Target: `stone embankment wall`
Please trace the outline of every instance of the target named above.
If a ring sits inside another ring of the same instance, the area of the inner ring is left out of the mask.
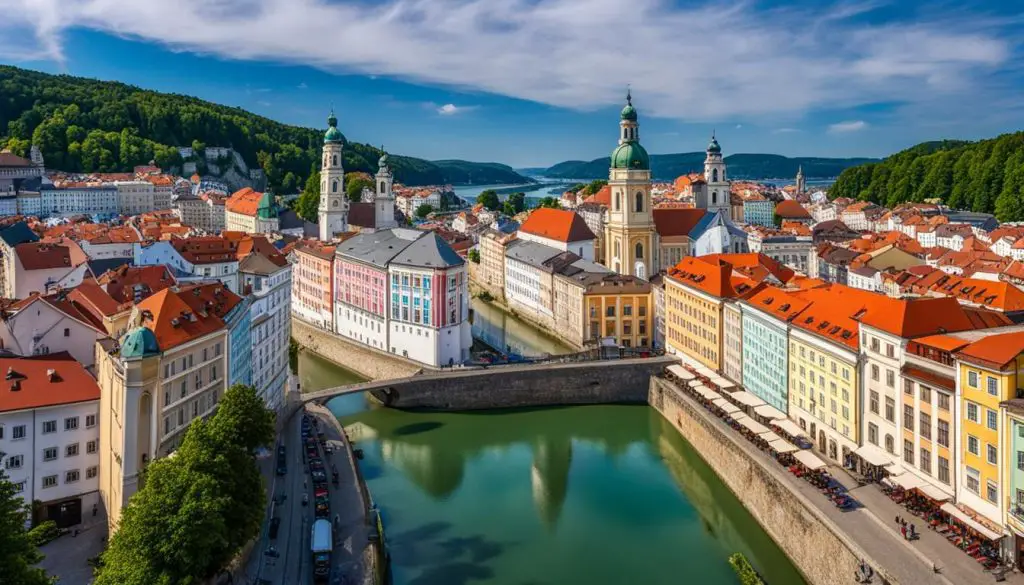
[[[294,315],[291,320],[292,326],[292,336],[300,346],[344,367],[353,370],[370,380],[400,378],[412,375],[424,367],[406,359],[350,342],[339,336],[310,325]]]
[[[862,558],[876,569],[876,584],[881,577],[884,584],[897,585],[896,581],[883,573],[871,559],[808,500],[785,483],[782,468],[768,468],[753,457],[750,451],[753,447],[737,434],[727,433],[713,416],[662,378],[651,376],[649,403],[677,428],[682,435],[744,504],[753,516],[798,568],[810,585],[833,585],[854,583],[854,575]]]
[[[485,369],[436,375],[426,375],[383,382],[378,389],[370,390],[373,397],[384,405],[400,409],[475,410],[543,406],[621,403],[647,403],[650,375],[662,372],[666,365],[676,361],[670,357],[522,366],[502,366]]]

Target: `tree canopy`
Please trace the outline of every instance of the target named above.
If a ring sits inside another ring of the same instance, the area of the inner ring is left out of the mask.
[[[3,468],[0,468],[0,583],[7,585],[49,585],[54,581],[41,569],[33,566],[44,557],[30,541],[25,527],[28,519],[29,511],[23,499],[17,492],[15,485],[10,482]],[[1,460],[4,453],[0,453]]]
[[[549,208],[560,209],[561,205],[559,199],[551,196],[547,196],[540,199],[535,207],[540,208]]]
[[[346,194],[351,202],[360,202],[362,197],[362,192],[365,187],[372,190],[375,188],[375,182],[364,173],[354,172],[345,174],[345,188]]]
[[[476,202],[483,205],[487,210],[496,211],[501,207],[501,202],[496,191],[492,189],[488,189],[481,192],[477,197]]]
[[[153,461],[144,472],[143,486],[130,500],[102,558],[102,566],[95,585],[189,585],[209,577],[225,566],[247,541],[257,535],[264,513],[265,491],[253,449],[274,440],[273,417],[251,386],[237,384],[226,390],[213,417],[191,423],[175,456]]]
[[[425,218],[434,211],[433,206],[428,204],[422,204],[416,208],[415,212],[415,216],[421,219]]]
[[[841,174],[829,192],[830,197],[846,197],[873,202],[890,207],[905,202],[920,202],[936,197],[951,208],[993,213],[1002,221],[1024,221],[1024,131],[978,142],[946,141],[923,143],[893,155],[881,162],[849,168]]]

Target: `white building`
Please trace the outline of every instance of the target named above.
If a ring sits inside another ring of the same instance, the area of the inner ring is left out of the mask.
[[[582,216],[573,211],[547,208],[540,208],[533,211],[520,227],[518,233],[518,239],[535,242],[558,250],[571,252],[588,261],[594,261],[596,236],[591,230]]]
[[[140,180],[116,181],[113,184],[117,191],[118,199],[118,212],[123,215],[136,215],[152,211],[157,208],[154,205],[154,184],[148,181]]]
[[[329,129],[325,132],[321,174],[320,201],[318,211],[320,231],[320,240],[326,242],[333,240],[336,234],[348,232],[348,215],[350,203],[344,189],[343,148],[343,136],[337,128],[337,119],[332,111],[328,118]]]
[[[103,216],[112,216],[118,214],[120,207],[118,189],[112,185],[93,183],[78,183],[68,182],[55,185],[44,183],[41,189],[40,217],[64,217],[83,214],[97,214]]]
[[[80,284],[87,273],[87,257],[77,243],[63,238],[59,243],[41,242],[28,242],[16,245],[12,256],[4,258],[5,272],[11,277],[5,279],[3,292],[6,298],[24,299],[34,292],[45,293],[54,288],[72,288]]]
[[[138,247],[135,258],[134,264],[140,266],[163,264],[177,270],[176,278],[181,281],[189,281],[217,279],[233,292],[239,291],[238,276],[237,242],[215,236],[205,236],[185,239],[152,242]]]
[[[4,388],[0,395],[0,456],[9,480],[27,504],[39,500],[42,504],[42,520],[52,519],[62,528],[82,523],[83,512],[87,518],[99,501],[99,442],[100,434],[98,422],[100,390],[96,382],[70,354],[55,354],[47,357],[23,358],[0,358],[0,367],[5,373]]]
[[[77,361],[87,368],[92,366],[95,360],[95,341],[108,335],[101,324],[96,323],[86,311],[81,310],[64,291],[46,296],[34,295],[15,304],[0,320],[0,347],[21,356],[34,356],[67,352]]]
[[[288,351],[291,328],[291,266],[282,254],[263,251],[255,251],[239,262],[239,277],[243,287],[253,298],[250,308],[251,321],[252,365],[252,384],[269,407],[275,409],[282,405],[288,372]]]

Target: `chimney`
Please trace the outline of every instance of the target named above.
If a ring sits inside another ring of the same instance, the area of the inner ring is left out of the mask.
[[[55,382],[59,380],[60,379],[58,375],[56,370],[51,368],[47,370],[47,377],[50,382]]]

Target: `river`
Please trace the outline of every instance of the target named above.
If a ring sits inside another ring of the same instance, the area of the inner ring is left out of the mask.
[[[590,585],[674,584],[733,585],[739,582],[726,559],[732,552],[742,552],[772,585],[797,585],[804,583],[796,569],[692,448],[651,407],[617,405],[463,413],[415,413],[369,406],[363,395],[341,397],[328,404],[365,454],[361,466],[372,496],[384,517],[395,585],[507,585],[580,583]],[[305,391],[357,381],[359,376],[305,351],[299,357],[300,378]]]
[[[573,353],[574,349],[552,336],[520,321],[496,306],[474,297],[471,302],[472,313],[472,335],[474,339],[479,339],[494,348],[504,353],[512,353],[524,356],[539,356],[545,354],[558,354]]]

